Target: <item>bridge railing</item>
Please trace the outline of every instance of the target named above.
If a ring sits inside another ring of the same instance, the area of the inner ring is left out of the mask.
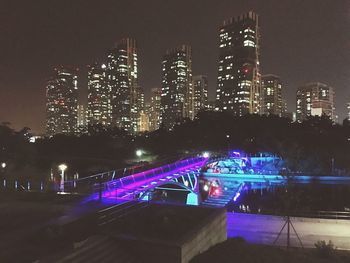
[[[150,179],[153,177],[187,165],[189,165],[204,159],[203,157],[193,157],[195,158],[182,159],[173,163],[166,164],[166,158],[150,165],[144,165],[114,170],[85,177],[67,180],[67,175],[65,175],[65,180],[63,184],[60,182],[60,178],[53,178],[53,180],[38,181],[34,181],[23,179],[1,178],[0,186],[0,190],[48,192],[64,192],[88,195],[99,192],[99,188],[102,187],[103,191],[110,190],[118,188],[122,188],[126,185],[134,184],[146,180]],[[74,176],[70,176],[71,179]]]
[[[294,217],[301,217],[312,218],[327,219],[346,220],[350,220],[350,212],[344,211],[291,211],[290,213],[289,211],[289,216]],[[287,213],[282,211],[268,210],[262,210],[259,214],[271,215],[282,216],[287,216]]]
[[[126,186],[131,188],[140,184],[144,182],[150,181],[157,177],[165,174],[171,171],[176,172],[177,169],[185,168],[188,166],[204,161],[204,157],[194,157],[196,158],[191,158],[184,160],[177,161],[177,162],[165,165],[145,171],[116,179],[100,184],[104,192],[105,190],[110,191],[116,189],[122,189]]]

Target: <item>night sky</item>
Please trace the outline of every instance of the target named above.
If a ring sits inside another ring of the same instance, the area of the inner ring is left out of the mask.
[[[117,40],[127,36],[136,38],[139,46],[139,82],[146,92],[154,87],[160,86],[160,63],[166,49],[182,44],[191,44],[193,51],[193,74],[208,74],[209,80],[210,97],[214,100],[217,72],[218,44],[218,28],[224,20],[250,10],[257,12],[260,16],[261,36],[261,57],[262,73],[272,73],[280,76],[285,85],[285,94],[290,112],[295,110],[295,91],[298,86],[308,81],[321,81],[336,88],[336,110],[341,120],[346,117],[345,103],[350,100],[350,26],[350,0],[344,0],[213,0],[209,1],[191,0],[168,1],[164,0],[92,1],[49,1],[8,1],[0,0],[0,122],[9,121],[14,129],[18,129],[27,126],[37,133],[44,132],[45,112],[45,85],[55,65],[73,65],[80,68],[80,87],[86,89],[86,65],[96,60],[103,63],[107,49],[112,47]]]

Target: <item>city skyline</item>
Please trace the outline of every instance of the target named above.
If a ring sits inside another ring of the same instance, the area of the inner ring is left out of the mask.
[[[101,6],[92,11],[89,3],[76,2],[69,5],[53,5],[49,8],[45,2],[36,11],[30,6],[6,5],[3,11],[4,22],[2,28],[6,40],[1,45],[1,49],[7,51],[1,62],[0,97],[0,121],[10,121],[16,130],[27,125],[35,132],[44,132],[45,116],[45,84],[54,66],[71,64],[80,68],[80,88],[87,89],[85,66],[96,60],[103,62],[107,51],[117,40],[130,35],[139,42],[139,82],[149,98],[151,88],[160,86],[161,70],[161,58],[166,49],[185,43],[192,46],[193,54],[193,75],[203,74],[208,76],[209,99],[213,99],[216,88],[218,53],[217,47],[218,41],[217,31],[222,21],[254,9],[260,17],[262,35],[261,52],[262,74],[278,74],[285,85],[285,93],[289,110],[295,111],[295,94],[298,87],[308,82],[322,82],[335,88],[336,95],[336,110],[340,121],[346,117],[346,104],[350,98],[348,86],[349,33],[347,33],[349,4],[344,1],[324,1],[320,4],[313,0],[306,3],[298,1],[288,1],[282,4],[277,1],[271,1],[265,5],[260,1],[243,1],[238,3],[206,1],[199,6],[193,1],[186,2],[186,10],[181,14],[183,19],[174,22],[182,5],[178,2],[165,4],[160,1],[151,1],[147,3],[122,4],[110,3],[109,9]],[[123,23],[122,17],[132,12],[136,18],[134,23]],[[88,19],[92,14],[96,10],[95,16],[102,19],[94,24]],[[50,21],[49,13],[55,8],[66,12],[56,12]],[[78,8],[83,14],[79,22],[76,14]],[[29,18],[31,26],[36,25],[35,29],[24,24]],[[39,18],[45,18],[42,23],[34,16],[40,12]],[[193,11],[200,11],[197,17],[190,16]],[[122,14],[121,10],[127,10],[126,14]],[[100,28],[102,22],[106,28]],[[26,10],[26,15],[19,15]],[[67,22],[71,28],[67,30]],[[15,17],[20,17],[13,23]],[[137,10],[132,9],[137,5]],[[160,20],[165,24],[159,24]]]

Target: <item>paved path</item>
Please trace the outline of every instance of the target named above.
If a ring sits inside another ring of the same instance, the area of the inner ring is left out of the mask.
[[[263,215],[232,213],[227,213],[227,233],[229,238],[240,236],[250,243],[254,243],[271,245],[276,238],[285,221],[283,217]],[[319,240],[332,241],[338,249],[343,249],[350,250],[350,220],[317,219],[305,218],[291,218],[293,224],[302,242],[304,247],[314,247],[314,244]],[[286,245],[286,228],[285,228],[276,245]],[[291,246],[299,246],[297,238],[291,227]]]

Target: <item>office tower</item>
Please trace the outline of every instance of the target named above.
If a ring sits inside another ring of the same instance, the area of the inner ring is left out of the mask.
[[[348,103],[347,104],[347,119],[350,120],[350,102]]]
[[[331,120],[335,121],[335,105],[334,103],[335,93],[333,88],[325,84],[317,82],[312,83],[308,83],[302,86],[297,89],[296,100],[296,108],[297,110],[296,114],[297,121],[301,122],[310,116],[320,116],[324,114],[328,116]]]
[[[50,136],[61,133],[68,134],[76,133],[78,124],[78,96],[77,73],[78,69],[75,69],[62,66],[55,68],[52,77],[48,81],[46,88],[46,132],[48,136]]]
[[[215,111],[216,104],[215,100],[213,101],[208,101],[208,108],[207,106],[208,111]]]
[[[262,113],[267,114],[272,114],[276,115],[281,116],[285,110],[285,106],[282,99],[282,84],[280,79],[277,75],[268,74],[262,76],[262,93],[261,106]]]
[[[87,113],[86,108],[83,104],[79,104],[78,107],[78,115],[77,119],[78,123],[78,126],[80,129],[85,127],[87,124]]]
[[[225,21],[219,30],[219,53],[217,89],[216,92],[216,109],[222,111],[228,111],[240,116],[250,113],[260,113],[261,80],[259,60],[260,39],[258,15],[253,12],[248,12],[236,18]]]
[[[161,100],[161,114],[162,122],[167,129],[172,129],[175,124],[180,122],[184,118],[194,119],[193,97],[192,76],[192,62],[191,47],[184,45],[181,46],[167,51],[163,58],[162,65],[162,77]]]
[[[88,90],[88,98],[87,117],[87,121],[89,125],[93,125],[100,124],[107,126],[111,124],[111,91],[110,87],[106,83],[106,64],[99,65],[97,62],[92,65],[88,66],[88,84],[87,82]]]
[[[106,71],[107,81],[107,85],[112,94],[111,98],[112,114],[112,124],[131,133],[137,133],[139,128],[140,109],[140,104],[141,90],[138,85],[138,72],[137,68],[138,64],[137,55],[137,45],[135,40],[130,38],[126,38],[118,42],[115,47],[109,53],[107,59]]]
[[[207,76],[203,75],[196,75],[198,76],[193,76],[193,92],[194,96],[193,100],[194,110],[194,116],[196,116],[199,111],[208,108],[208,80]]]
[[[139,132],[143,132],[150,131],[150,121],[148,112],[145,110],[143,110],[140,114],[140,123]]]
[[[161,89],[157,88],[153,88],[152,90],[151,88],[151,100],[148,108],[149,118],[149,130],[152,131],[159,129],[161,121]]]

